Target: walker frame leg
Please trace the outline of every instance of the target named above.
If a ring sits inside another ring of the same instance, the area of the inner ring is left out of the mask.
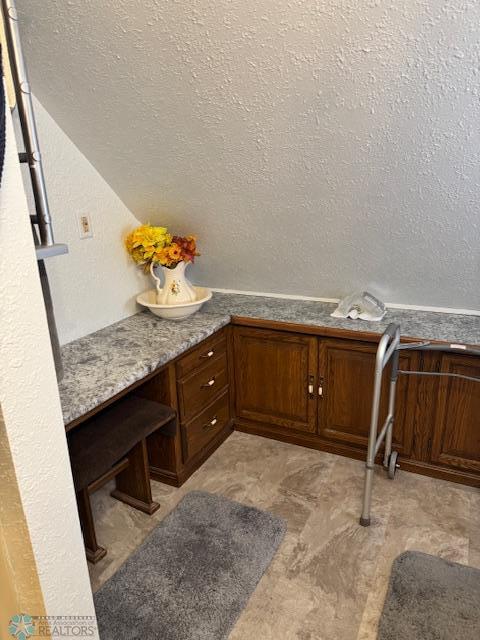
[[[399,353],[397,349],[392,356],[392,363],[391,376],[389,388],[388,415],[391,417],[386,433],[384,455],[383,466],[388,469],[389,466],[391,453],[392,453],[393,428],[394,424],[396,392],[396,385],[398,377]]]
[[[365,472],[364,491],[363,505],[362,510],[362,514],[360,518],[360,525],[364,527],[370,526],[371,520],[370,516],[371,506],[371,499],[373,487],[373,483],[374,471],[373,467],[369,468],[367,467]]]
[[[374,379],[374,386],[367,455],[365,469],[364,492],[360,525],[366,527],[372,522],[370,517],[374,474],[375,457],[385,438],[384,465],[388,467],[392,449],[393,430],[396,384],[398,376],[398,364],[399,360],[397,348],[400,342],[400,331],[399,326],[392,323],[387,328],[380,340],[377,352]],[[381,397],[383,371],[390,358],[392,362],[392,369],[389,390],[388,416],[377,439],[379,413]]]
[[[375,452],[376,439],[377,435],[378,421],[381,393],[383,367],[376,366],[371,421],[367,455],[364,486],[364,493],[362,511],[360,522],[361,526],[370,526],[370,521],[371,499],[373,487]]]

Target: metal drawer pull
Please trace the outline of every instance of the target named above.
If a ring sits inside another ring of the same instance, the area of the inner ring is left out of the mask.
[[[200,357],[204,359],[209,358],[211,358],[214,354],[214,350],[211,350],[206,353],[207,354],[202,354]]]
[[[211,378],[207,383],[200,385],[203,387],[201,388],[205,388],[212,387],[215,383],[215,378]]]
[[[216,416],[214,416],[214,418],[209,422],[203,425],[203,429],[206,430],[210,428],[215,426],[217,424],[217,420],[218,421]]]

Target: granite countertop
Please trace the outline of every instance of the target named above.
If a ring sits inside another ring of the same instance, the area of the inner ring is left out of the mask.
[[[252,318],[313,326],[382,333],[390,322],[400,323],[402,336],[476,345],[480,345],[480,317],[407,310],[389,309],[384,319],[379,322],[332,318],[330,314],[335,308],[336,304],[235,294],[215,293],[212,300],[203,307],[202,311],[181,322],[161,320],[148,311],[144,311],[70,343],[62,347],[64,377],[59,386],[64,422],[66,424],[85,414],[150,373],[183,353],[229,323],[232,316]]]
[[[392,321],[401,325],[401,336],[423,339],[437,340],[475,345],[480,345],[480,316],[452,314],[400,309],[389,309],[381,322],[334,318],[329,315],[337,308],[337,303],[328,303],[246,295],[215,293],[211,301],[203,307],[202,313],[210,314],[227,314],[231,316],[254,318],[319,327],[337,328],[352,331],[364,331],[381,334]]]
[[[160,319],[146,310],[65,345],[61,349],[64,372],[64,376],[59,386],[64,422],[66,424],[85,414],[203,340],[230,322],[229,314],[198,313],[184,321],[169,321]]]

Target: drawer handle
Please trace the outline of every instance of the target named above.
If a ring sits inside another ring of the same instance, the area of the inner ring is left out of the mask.
[[[206,353],[207,354],[202,354],[200,357],[200,358],[205,359],[211,358],[214,354],[214,350],[211,350]]]
[[[212,387],[215,383],[215,378],[213,377],[206,383],[201,385],[202,388],[207,388]]]
[[[203,425],[203,429],[206,430],[207,430],[213,427],[217,424],[218,421],[217,416],[213,416],[215,417],[209,422]]]

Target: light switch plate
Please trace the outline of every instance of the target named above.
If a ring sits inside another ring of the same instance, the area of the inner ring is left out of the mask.
[[[79,234],[81,239],[89,238],[93,237],[93,231],[90,216],[87,214],[80,214],[78,217],[78,222]]]

